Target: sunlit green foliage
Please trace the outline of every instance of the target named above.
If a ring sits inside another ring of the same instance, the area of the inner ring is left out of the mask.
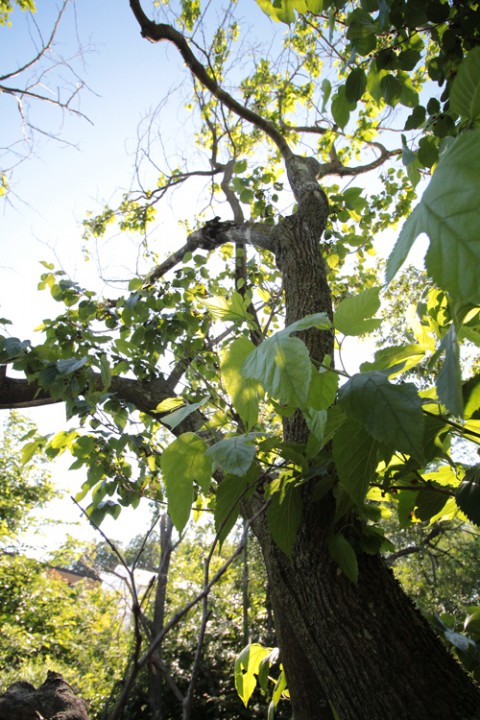
[[[15,6],[16,6],[22,10],[31,12],[35,12],[36,7],[33,0],[14,0],[14,3],[10,2],[10,0],[0,0],[0,25],[10,24],[10,16]]]
[[[16,412],[12,411],[3,428],[3,434],[0,449],[0,543],[8,545],[24,530],[28,528],[32,522],[32,511],[40,507],[53,497],[54,488],[49,479],[49,473],[46,466],[46,457],[39,454],[35,463],[25,467],[22,456],[22,449],[28,441],[35,443],[39,437],[34,425]]]
[[[97,717],[109,695],[113,684],[120,679],[127,645],[127,638],[123,628],[117,598],[97,585],[83,581],[72,587],[42,563],[17,555],[2,554],[0,558],[0,620],[2,628],[0,639],[0,693],[20,678],[36,685],[43,682],[47,668],[62,673],[67,681],[74,685],[82,696],[92,702],[92,718]]]
[[[26,466],[23,462],[21,448],[26,439],[38,445],[42,442],[31,422],[12,412],[4,430],[0,460],[0,541],[4,547],[0,554],[0,692],[21,678],[37,685],[42,683],[48,669],[60,672],[92,703],[92,719],[97,717],[110,693],[112,685],[120,676],[128,643],[117,597],[103,589],[99,583],[86,580],[70,587],[49,564],[25,556],[18,547],[22,538],[17,535],[34,524],[34,511],[52,497],[54,490],[45,469],[45,458],[38,452]],[[64,558],[71,553],[65,548],[61,553]]]

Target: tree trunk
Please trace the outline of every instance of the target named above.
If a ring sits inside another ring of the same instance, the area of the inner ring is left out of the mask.
[[[152,638],[156,637],[164,627],[166,595],[167,590],[168,576],[172,550],[172,537],[173,525],[169,516],[165,512],[160,519],[160,557],[156,587],[153,617],[150,629]],[[161,720],[163,716],[164,697],[166,684],[164,675],[162,671],[163,663],[163,649],[161,643],[152,654],[148,666],[148,698],[153,720]]]
[[[291,696],[295,720],[329,719],[333,716],[324,701],[328,698],[341,720],[443,720],[480,718],[480,692],[419,613],[379,556],[361,555],[359,559],[359,580],[357,586],[344,575],[329,554],[328,540],[334,529],[335,501],[331,493],[319,501],[312,500],[315,480],[302,487],[303,520],[290,560],[273,542],[263,514],[255,518],[253,527],[262,548],[271,589],[277,632]],[[277,261],[283,274],[287,325],[311,313],[324,312],[331,317],[332,308],[320,243],[328,211],[325,197],[316,182],[305,173],[288,172],[299,206],[298,212],[279,226]],[[313,330],[302,334],[313,360],[321,362],[327,354],[333,357],[333,335]],[[308,431],[300,413],[296,413],[283,424],[285,441],[307,442]],[[354,528],[358,520],[353,517],[342,521]]]
[[[443,720],[480,718],[480,695],[477,688],[445,648],[378,556],[361,555],[358,587],[346,578],[330,558],[326,542],[332,524],[333,504],[330,498],[313,504],[305,495],[304,510],[306,516],[290,560],[274,544],[263,520],[255,522],[255,531],[262,547],[270,583],[279,642],[292,700],[295,720],[323,720],[331,717],[330,710],[312,702],[312,698],[328,697],[341,720]],[[283,628],[292,629],[287,636]]]
[[[75,695],[69,684],[65,682],[60,674],[49,671],[45,681],[37,690],[28,682],[21,681],[13,683],[0,698],[0,720],[51,720],[89,720],[87,702]]]

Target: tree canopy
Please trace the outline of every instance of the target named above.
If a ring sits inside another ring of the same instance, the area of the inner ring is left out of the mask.
[[[193,118],[192,153],[179,164],[172,146],[157,158],[152,144],[143,153],[157,173],[150,183],[142,181],[116,205],[85,218],[85,236],[91,243],[115,229],[138,236],[147,269],[130,278],[124,293],[98,296],[46,262],[40,283],[60,306],[57,316],[43,322],[43,340],[36,344],[5,334],[1,340],[1,361],[24,375],[22,380],[3,372],[0,382],[0,407],[64,402],[71,424],[54,435],[29,442],[26,456],[42,446],[51,458],[68,449],[87,476],[78,500],[90,496],[89,516],[96,523],[147,496],[165,503],[178,533],[183,532],[193,512],[213,512],[217,541],[223,543],[240,514],[259,538],[271,587],[277,633],[296,720],[313,716],[377,719],[478,717],[478,693],[396,585],[379,554],[391,548],[380,518],[392,505],[403,528],[416,521],[480,521],[479,466],[474,455],[480,438],[478,378],[480,247],[478,236],[480,176],[480,11],[476,2],[373,0],[345,3],[326,0],[259,2],[266,13],[290,26],[270,25],[270,48],[265,50],[244,32],[237,8],[188,2],[145,9],[138,0],[129,0],[133,16],[146,40],[174,45],[193,84],[186,112]],[[388,342],[353,374],[343,363],[345,340],[382,332],[379,314],[384,286],[395,278],[420,234],[429,236],[425,264],[429,282],[408,304],[406,340]],[[208,182],[190,216],[183,218],[185,244],[171,252],[155,242],[155,225],[168,210],[168,193],[200,178]],[[374,248],[398,233],[384,273]],[[421,363],[430,372],[425,383],[404,375]]]

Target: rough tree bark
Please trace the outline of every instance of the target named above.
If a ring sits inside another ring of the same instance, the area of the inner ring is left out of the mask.
[[[71,687],[60,674],[49,671],[45,681],[37,690],[29,682],[19,681],[11,685],[4,694],[0,696],[0,720],[51,720],[89,720],[87,702],[76,695]]]

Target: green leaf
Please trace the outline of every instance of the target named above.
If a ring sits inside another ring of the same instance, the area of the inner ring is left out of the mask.
[[[351,41],[357,52],[364,55],[374,51],[376,47],[376,34],[378,29],[372,17],[364,10],[360,8],[356,8],[353,12],[348,15],[348,23],[347,38]]]
[[[342,130],[347,124],[350,117],[350,112],[355,111],[356,104],[347,99],[345,86],[341,85],[332,99],[331,108],[332,115],[335,122]]]
[[[478,640],[480,633],[480,608],[478,607],[465,618],[464,624],[464,631],[465,631],[472,635]]]
[[[470,521],[480,527],[480,465],[474,465],[466,471],[465,476],[456,493],[456,502],[461,511],[467,516]]]
[[[353,70],[347,78],[345,85],[345,95],[348,102],[357,102],[362,96],[366,89],[367,83],[367,78],[363,68],[358,67]]]
[[[218,486],[215,497],[215,508],[214,513],[215,527],[216,531],[219,535],[219,540],[222,545],[235,523],[239,514],[239,501],[244,495],[249,485],[249,479],[248,475],[243,477],[228,475],[223,479]]]
[[[22,446],[21,453],[21,457],[22,465],[27,464],[37,453],[43,446],[45,442],[45,437],[41,437],[26,443]]]
[[[213,458],[216,465],[222,468],[226,472],[238,476],[243,476],[249,469],[256,456],[256,448],[252,441],[254,438],[243,435],[236,436],[222,439],[210,447],[207,451],[207,455]]]
[[[326,410],[314,410],[309,408],[309,410],[304,413],[305,420],[310,431],[320,443],[322,447],[325,440],[325,431],[328,414]]]
[[[476,47],[468,53],[467,57],[463,60],[453,81],[450,94],[450,105],[453,111],[458,114],[464,119],[478,125],[480,121],[480,48]]]
[[[421,401],[415,386],[410,383],[398,385],[390,383],[383,373],[376,371],[354,375],[341,389],[339,397],[341,407],[347,414],[361,422],[365,428],[377,441],[391,450],[396,449],[419,459],[423,456],[422,439],[424,422]]]
[[[83,357],[79,359],[70,358],[72,359],[62,359],[57,361],[57,368],[61,376],[62,375],[68,375],[72,374],[83,367],[87,361],[87,357]]]
[[[297,337],[291,337],[284,332],[280,332],[267,339],[250,354],[242,365],[242,373],[245,378],[252,378],[260,383],[267,392],[284,404],[299,407],[305,407],[307,400],[312,371],[308,350],[304,343]]]
[[[0,361],[6,362],[17,357],[23,353],[32,344],[28,341],[22,341],[15,337],[8,337],[0,336]]]
[[[437,379],[437,390],[440,401],[444,404],[448,411],[454,415],[462,418],[463,412],[462,379],[461,374],[460,356],[455,326],[452,324],[441,343],[441,347],[445,352],[445,357]]]
[[[185,404],[185,401],[182,397],[175,396],[166,398],[159,403],[155,408],[154,412],[157,414],[167,413],[172,412]]]
[[[446,640],[452,644],[456,648],[462,652],[467,654],[469,651],[477,651],[477,646],[474,640],[468,638],[460,633],[447,629],[444,633]]]
[[[103,500],[96,505],[90,505],[86,511],[89,518],[95,525],[100,526],[106,515],[108,515],[117,520],[121,512],[121,506],[110,500]]]
[[[312,328],[316,328],[322,330],[327,330],[331,328],[331,323],[326,313],[314,313],[306,316],[292,323],[288,326],[278,332],[277,335],[290,335],[295,332],[305,331]]]
[[[242,375],[241,368],[244,361],[255,350],[255,346],[247,337],[239,337],[226,348],[222,350],[220,367],[223,383],[232,401],[233,406],[248,429],[254,426],[258,420],[259,398],[261,388],[258,382],[246,378]]]
[[[308,407],[317,410],[326,410],[332,405],[335,400],[338,388],[339,376],[335,371],[322,368],[318,371],[312,366],[312,374],[308,397]]]
[[[294,486],[290,483],[284,488],[283,492],[277,492],[273,495],[267,510],[267,521],[269,529],[275,542],[280,549],[290,558],[297,535],[297,533],[302,521],[302,511],[300,489]]]
[[[209,400],[209,396],[206,396],[199,401],[177,409],[162,418],[161,421],[173,430],[185,420],[185,419],[196,411]]]
[[[346,577],[356,585],[358,581],[358,563],[356,554],[352,546],[342,534],[338,534],[331,537],[328,544],[330,554],[332,558],[338,565]]]
[[[403,70],[408,72],[414,69],[417,64],[421,59],[421,53],[412,48],[400,52],[398,56],[399,67]]]
[[[405,123],[404,128],[406,130],[416,129],[422,126],[425,121],[426,117],[426,112],[425,107],[418,105],[413,108],[412,112],[407,119]]]
[[[405,372],[418,364],[424,359],[426,350],[425,346],[418,344],[401,346],[394,346],[383,348],[375,352],[374,361],[363,363],[360,367],[362,372],[377,370],[381,371],[390,370],[387,376],[391,377],[400,372]]]
[[[238,292],[234,291],[229,299],[219,295],[208,301],[206,300],[202,302],[212,315],[215,318],[225,321],[231,321],[238,322],[250,319],[250,315],[248,314],[244,298]]]
[[[381,78],[380,85],[382,96],[387,104],[393,107],[401,100],[403,88],[403,84],[398,79],[398,78],[391,74],[388,74]]]
[[[352,418],[348,419],[338,428],[333,438],[332,447],[333,458],[341,484],[355,503],[360,506],[362,505],[371,482],[374,478],[379,459],[378,444],[374,438],[367,432],[361,422]]]
[[[380,292],[380,287],[374,287],[366,290],[354,296],[347,297],[341,301],[334,315],[334,327],[339,331],[345,335],[355,336],[365,334],[379,327],[382,321],[371,317],[379,310],[380,302],[379,296]]]
[[[100,366],[101,378],[104,391],[108,390],[110,386],[112,378],[110,364],[106,355],[102,355],[100,359]]]
[[[326,111],[327,104],[331,94],[332,87],[330,82],[326,77],[322,82],[321,86],[322,94],[322,100],[323,104],[322,108],[322,112]]]
[[[257,677],[260,671],[260,665],[263,659],[271,652],[271,648],[267,648],[259,644],[253,643],[244,648],[236,658],[234,669],[234,673],[235,687],[239,696],[246,707],[254,691],[257,684]]]
[[[433,136],[427,136],[420,139],[417,156],[420,163],[423,167],[432,168],[437,163],[439,158],[438,142]]]
[[[427,488],[419,488],[416,501],[415,514],[418,519],[422,521],[428,521],[436,515],[442,510],[449,498],[449,495],[445,494],[444,492],[436,491],[432,485]]]
[[[275,684],[272,695],[272,701],[274,706],[276,707],[280,701],[282,697],[284,692],[287,688],[287,682],[285,673],[283,669],[282,669]]]
[[[208,490],[211,481],[212,465],[211,459],[206,454],[207,447],[203,440],[194,433],[188,432],[181,435],[164,450],[160,459],[160,465],[164,477],[168,504],[168,511],[178,532],[182,532],[189,518],[193,497],[193,485],[196,481],[204,491]]]
[[[471,130],[458,137],[442,157],[420,203],[406,221],[387,264],[387,281],[391,280],[402,265],[418,235],[424,232],[429,236],[430,244],[426,257],[426,267],[429,274],[438,285],[449,292],[454,300],[461,305],[480,304],[480,208],[478,200],[480,193],[480,130]]]

